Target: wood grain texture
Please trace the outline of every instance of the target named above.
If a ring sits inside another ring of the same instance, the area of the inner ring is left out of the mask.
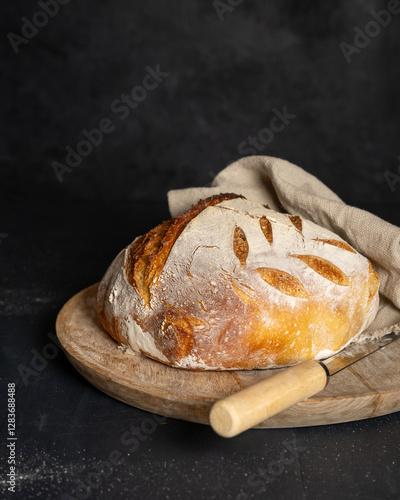
[[[70,362],[92,385],[114,398],[141,409],[169,417],[205,424],[209,424],[209,413],[212,405],[218,400],[275,374],[279,370],[269,370],[210,372],[199,372],[169,367],[120,346],[105,332],[98,317],[96,306],[97,284],[80,292],[68,301],[58,315],[56,327],[58,337]],[[400,342],[395,342],[332,377],[325,389],[315,396],[301,402],[261,423],[257,428],[281,428],[331,424],[365,419],[400,411]]]

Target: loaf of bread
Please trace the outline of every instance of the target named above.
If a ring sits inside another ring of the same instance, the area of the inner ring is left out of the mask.
[[[255,369],[289,365],[305,360],[322,359],[340,350],[371,323],[377,312],[379,280],[369,261],[334,233],[296,215],[283,214],[234,194],[221,194],[198,202],[185,213],[161,224],[146,234],[137,238],[117,256],[100,283],[98,294],[98,310],[105,329],[117,341],[149,357],[171,366],[197,370]]]

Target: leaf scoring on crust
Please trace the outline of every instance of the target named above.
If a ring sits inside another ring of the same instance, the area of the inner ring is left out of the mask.
[[[168,340],[170,344],[170,350],[173,351],[173,354],[178,360],[189,355],[194,343],[195,333],[197,330],[201,331],[207,327],[204,322],[183,312],[169,304],[166,304],[167,307],[165,315],[165,321],[163,322],[162,329],[164,335]]]
[[[282,293],[291,296],[299,298],[307,299],[309,295],[306,289],[301,281],[296,277],[284,271],[272,268],[267,268],[263,267],[261,268],[257,268],[256,271],[264,281],[278,290]]]
[[[288,215],[290,216],[288,216],[291,222],[300,234],[302,234],[302,221],[301,217],[296,215],[294,216]]]
[[[349,244],[343,241],[332,239],[327,239],[315,238],[314,241],[316,241],[332,245],[343,249],[356,254],[356,250],[352,248]]]
[[[242,288],[246,288],[250,293],[255,291],[242,283],[240,287],[238,283],[237,285],[232,279],[231,283],[233,288],[235,292],[242,301],[250,306],[253,302],[253,301],[252,297]]]
[[[150,303],[150,295],[149,284],[154,276],[153,272],[149,277],[149,266],[156,256],[162,243],[162,241],[171,225],[171,221],[166,221],[157,226],[146,234],[142,236],[130,245],[127,250],[127,256],[125,266],[125,273],[129,284],[137,288],[146,305]]]
[[[242,196],[231,193],[224,193],[200,200],[197,204],[192,206],[188,211],[172,219],[162,223],[137,240],[128,247],[125,267],[125,273],[129,284],[137,288],[147,307],[150,307],[151,293],[150,288],[156,282],[162,271],[171,250],[175,242],[190,221],[209,206],[213,206],[224,201],[240,197]]]
[[[273,243],[273,238],[272,225],[268,218],[266,216],[262,216],[260,219],[260,226],[263,233],[270,245]]]
[[[242,228],[236,226],[234,230],[233,246],[233,250],[235,255],[238,259],[242,267],[245,267],[249,251],[249,247],[246,236]]]
[[[331,262],[327,260],[317,256],[311,255],[301,255],[291,254],[290,256],[301,260],[302,261],[318,274],[330,281],[338,285],[345,286],[350,286],[350,281],[347,275]]]

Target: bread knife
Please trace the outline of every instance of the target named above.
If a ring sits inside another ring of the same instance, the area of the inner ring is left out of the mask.
[[[379,338],[350,345],[338,353],[322,361],[305,361],[284,370],[260,382],[216,402],[213,406],[210,413],[210,423],[215,432],[224,437],[233,437],[277,414],[293,405],[316,394],[325,388],[332,376],[349,366],[400,339],[400,332],[396,333],[392,332]]]

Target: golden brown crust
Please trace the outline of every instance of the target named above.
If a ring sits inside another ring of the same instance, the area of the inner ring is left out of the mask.
[[[153,277],[150,271],[152,262],[156,260],[159,249],[163,239],[171,224],[171,221],[165,221],[152,230],[129,247],[128,252],[128,258],[125,265],[126,272],[129,284],[137,287],[140,294],[144,300],[147,306],[150,301],[150,293],[149,286]]]
[[[345,286],[349,286],[350,282],[348,276],[344,273],[336,266],[331,262],[327,260],[317,256],[311,255],[300,255],[290,254],[290,256],[301,260],[317,273],[328,280],[338,285]]]
[[[225,194],[202,200],[184,214],[163,223],[134,241],[111,266],[99,288],[99,311],[104,327],[117,341],[130,346],[135,350],[171,366],[199,370],[251,369],[285,365],[308,359],[318,359],[320,353],[337,351],[369,324],[376,312],[379,280],[367,259],[334,234],[298,216],[277,213],[234,194]]]
[[[314,241],[317,241],[335,246],[351,252],[356,254],[357,252],[347,243],[343,241],[333,239],[329,239],[315,238]]]
[[[233,245],[233,250],[241,265],[241,266],[245,267],[247,258],[249,251],[249,247],[246,236],[242,228],[237,225],[234,230]]]
[[[231,193],[212,196],[206,199],[200,200],[197,204],[192,206],[188,211],[170,220],[165,221],[150,231],[137,242],[129,248],[125,268],[130,286],[136,286],[147,307],[150,306],[151,293],[150,288],[153,283],[157,282],[157,278],[161,273],[170,251],[175,242],[188,223],[202,211],[209,206],[213,206],[226,200],[240,197],[241,196]]]
[[[369,278],[368,283],[369,299],[369,303],[377,293],[379,288],[379,279],[378,275],[374,269],[373,268],[370,262],[369,263]]]
[[[162,325],[163,336],[167,339],[167,342],[163,341],[164,352],[170,357],[177,359],[181,359],[189,354],[194,342],[193,334],[196,327],[204,327],[204,322],[194,317],[184,313],[178,309],[167,303],[166,312],[166,318]],[[167,349],[164,348],[166,344]]]
[[[294,215],[295,216],[290,215],[288,216],[291,222],[295,227],[299,233],[302,233],[302,220],[300,216]]]
[[[299,298],[307,299],[309,295],[306,289],[300,280],[294,276],[284,271],[276,269],[270,268],[257,268],[256,271],[264,281],[278,290],[284,294]]]
[[[260,226],[263,233],[263,234],[271,246],[273,242],[273,238],[272,225],[268,218],[266,216],[262,216],[260,219]]]

